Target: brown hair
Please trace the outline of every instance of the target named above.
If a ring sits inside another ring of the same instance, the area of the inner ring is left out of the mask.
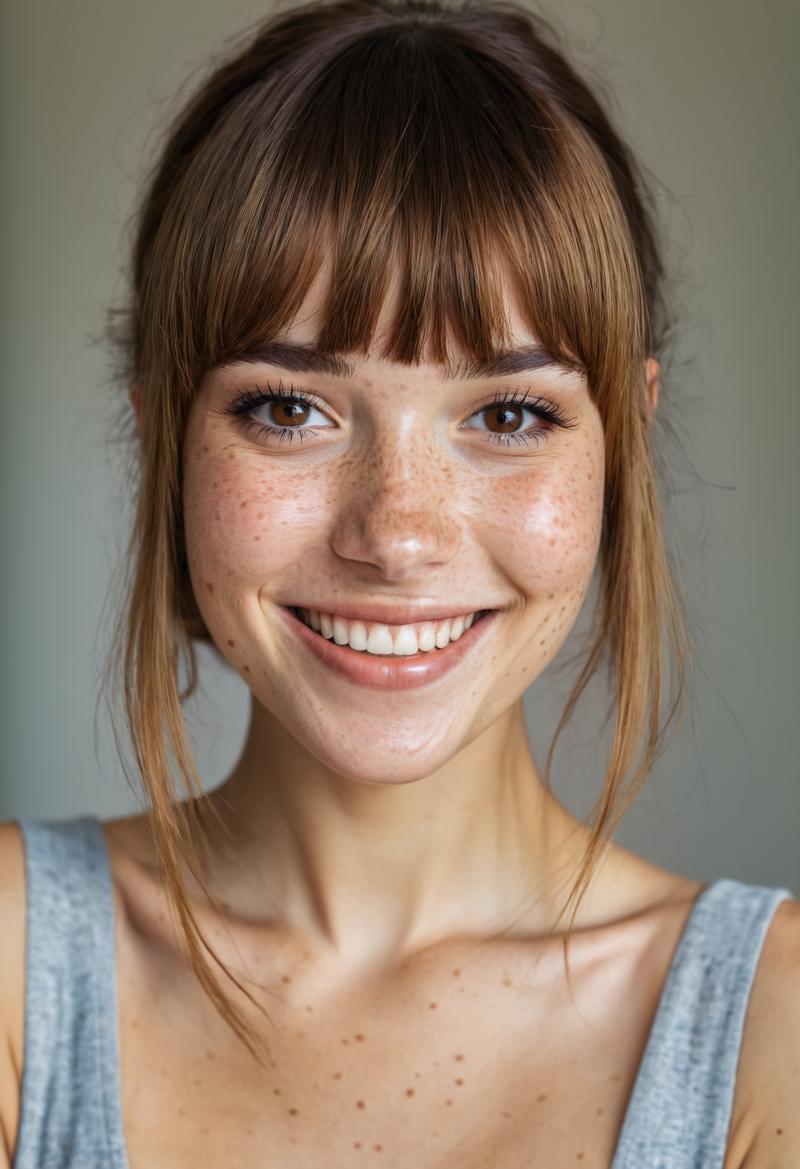
[[[333,265],[317,345],[329,352],[367,352],[392,270],[400,274],[399,308],[380,357],[399,362],[448,361],[447,338],[471,358],[490,359],[508,343],[502,282],[511,280],[525,324],[555,357],[584,367],[605,428],[606,476],[600,587],[585,661],[556,731],[545,769],[548,782],[556,742],[593,674],[606,661],[616,701],[613,741],[587,849],[570,894],[571,925],[600,851],[642,786],[683,703],[689,644],[665,546],[657,497],[646,396],[645,359],[662,356],[669,329],[662,292],[664,273],[650,189],[599,100],[568,62],[550,25],[516,3],[430,0],[315,0],[270,16],[216,66],[171,124],[136,217],[129,305],[110,316],[109,334],[121,353],[121,379],[142,385],[144,422],[140,447],[140,481],[122,618],[122,696],[137,769],[153,810],[154,834],[168,895],[196,974],[220,1013],[254,1054],[253,1031],[221,988],[206,955],[252,1000],[202,936],[189,903],[182,862],[200,883],[198,798],[202,792],[185,731],[179,677],[186,666],[189,692],[197,681],[193,641],[209,637],[192,594],[181,536],[182,438],[192,397],[205,369],[286,328],[326,259]],[[665,680],[671,662],[673,688],[667,702]]]

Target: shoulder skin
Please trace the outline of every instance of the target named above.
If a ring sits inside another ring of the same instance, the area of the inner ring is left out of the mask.
[[[10,1169],[18,1133],[22,1056],[24,1005],[25,926],[25,897],[24,848],[20,829],[15,822],[0,823],[0,933],[2,940],[0,947],[0,1028],[2,1039],[0,1046],[0,1169]]]
[[[748,1005],[737,1088],[752,1120],[743,1159],[737,1159],[736,1169],[796,1169],[800,1164],[800,994],[800,901],[788,900],[779,905],[767,933]]]

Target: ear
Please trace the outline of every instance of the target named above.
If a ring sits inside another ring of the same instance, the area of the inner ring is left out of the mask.
[[[646,362],[646,372],[647,394],[646,411],[651,423],[658,407],[660,390],[660,378],[661,368],[659,363],[654,357],[649,357]]]
[[[131,384],[129,388],[129,399],[136,418],[137,428],[141,438],[143,430],[143,388],[141,383],[137,381]]]

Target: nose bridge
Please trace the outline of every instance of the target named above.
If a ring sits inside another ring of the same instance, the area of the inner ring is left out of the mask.
[[[343,494],[334,537],[334,549],[343,558],[374,564],[387,579],[404,579],[421,569],[447,562],[454,556],[460,543],[460,530],[456,502],[456,477],[445,456],[429,437],[398,427],[395,433],[373,441],[349,473],[347,490]]]

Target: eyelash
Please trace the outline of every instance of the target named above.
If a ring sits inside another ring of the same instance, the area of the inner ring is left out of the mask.
[[[247,429],[255,427],[255,438],[274,436],[281,442],[303,441],[320,433],[312,428],[280,427],[244,417],[260,406],[279,401],[299,402],[324,412],[322,405],[310,394],[290,384],[286,389],[283,385],[247,388],[242,391],[224,409],[225,413],[240,418]],[[473,418],[494,407],[511,406],[524,407],[535,413],[545,425],[533,431],[527,432],[485,435],[484,440],[499,446],[525,445],[547,441],[555,428],[570,429],[577,425],[576,419],[570,419],[553,401],[522,391],[513,391],[499,394],[469,416]]]

